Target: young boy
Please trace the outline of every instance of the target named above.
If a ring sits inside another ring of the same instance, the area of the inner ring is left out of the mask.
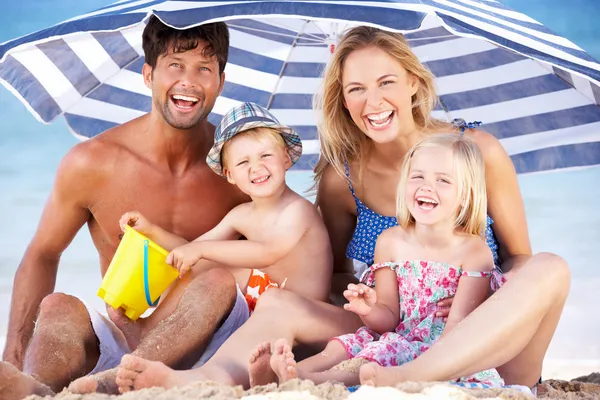
[[[190,243],[152,224],[137,212],[130,212],[123,215],[120,222],[122,229],[127,223],[171,252],[167,258],[167,262],[178,269],[181,276],[191,269],[206,268],[207,263],[197,263],[201,260],[213,261],[220,267],[230,269],[247,301],[249,315],[253,311],[259,296],[270,287],[281,287],[316,300],[327,301],[329,295],[332,272],[332,254],[328,233],[315,206],[287,186],[285,180],[286,171],[300,158],[302,147],[298,134],[292,129],[279,123],[273,115],[257,104],[245,103],[231,109],[222,119],[215,132],[215,142],[207,157],[207,162],[212,169],[249,196],[252,201],[238,206],[229,212],[215,228]]]

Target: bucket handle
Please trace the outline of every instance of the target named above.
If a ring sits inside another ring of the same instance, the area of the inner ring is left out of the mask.
[[[158,303],[160,299],[160,295],[157,299],[153,304],[150,294],[149,286],[149,282],[148,259],[148,251],[149,241],[144,239],[144,260],[143,262],[144,266],[144,279],[145,295],[147,303],[150,307],[155,307]]]

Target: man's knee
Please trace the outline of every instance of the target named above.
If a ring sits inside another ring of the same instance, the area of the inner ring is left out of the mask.
[[[59,318],[59,320],[64,320],[67,318],[71,319],[79,317],[89,318],[87,310],[81,300],[76,297],[61,293],[52,293],[43,299],[40,304],[38,320],[52,318],[50,319]]]
[[[220,268],[214,268],[196,276],[186,289],[188,296],[200,295],[204,298],[209,298],[213,300],[219,300],[220,304],[231,306],[235,303],[237,292],[236,281],[232,274],[227,270]]]

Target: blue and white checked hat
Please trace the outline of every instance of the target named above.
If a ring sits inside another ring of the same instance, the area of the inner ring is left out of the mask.
[[[246,102],[234,107],[223,116],[215,131],[214,145],[209,152],[206,161],[209,167],[216,173],[223,176],[223,167],[221,161],[221,155],[222,149],[225,143],[237,134],[244,131],[260,127],[271,128],[277,130],[281,133],[286,144],[293,165],[298,161],[302,153],[302,143],[300,137],[294,129],[280,123],[268,110],[257,104],[249,102]]]

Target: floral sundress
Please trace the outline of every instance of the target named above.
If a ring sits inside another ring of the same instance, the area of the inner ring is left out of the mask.
[[[397,366],[410,362],[429,349],[442,334],[445,324],[442,318],[434,316],[438,309],[437,303],[441,300],[453,296],[457,289],[460,276],[492,278],[491,286],[500,286],[499,277],[491,272],[483,272],[465,271],[458,267],[447,263],[415,260],[396,263],[389,262],[374,264],[366,272],[362,279],[364,283],[370,286],[374,286],[374,271],[381,268],[392,268],[396,273],[398,282],[400,305],[400,322],[394,332],[388,332],[380,335],[366,327],[360,327],[356,333],[343,335],[332,339],[341,342],[350,358],[361,358],[375,362],[382,366]],[[460,378],[452,382],[473,382],[502,387],[505,383],[494,368],[469,376]]]

